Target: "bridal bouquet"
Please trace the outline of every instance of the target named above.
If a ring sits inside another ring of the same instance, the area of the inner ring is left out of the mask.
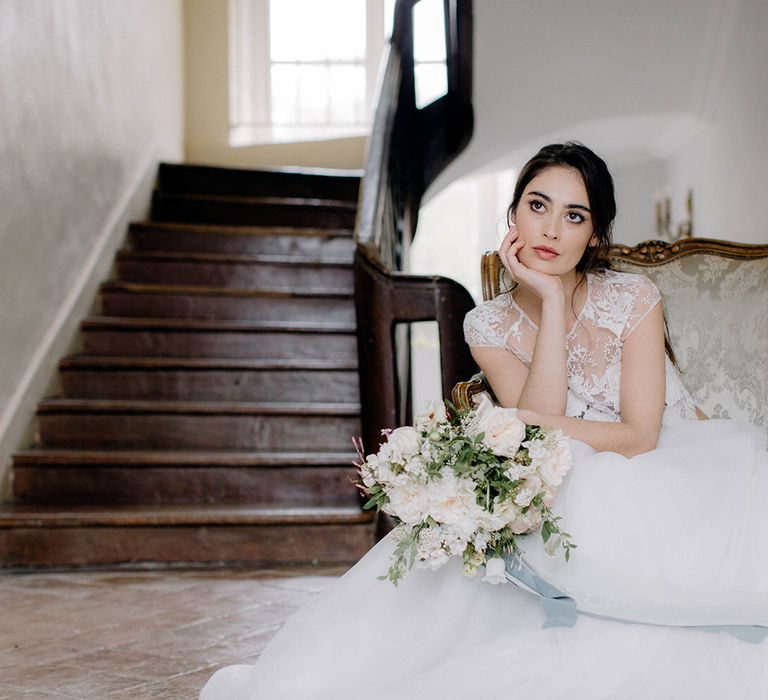
[[[571,466],[569,443],[561,431],[522,423],[515,410],[496,407],[484,393],[478,406],[459,413],[449,404],[450,416],[442,402],[435,402],[409,426],[383,431],[387,438],[377,453],[365,457],[358,440],[360,487],[368,498],[365,508],[377,508],[400,521],[394,532],[397,543],[388,575],[381,576],[396,585],[413,565],[434,570],[443,566],[451,556],[463,556],[464,574],[474,576],[484,564],[487,572],[482,580],[491,583],[506,582],[503,554],[520,554],[516,538],[540,528],[546,552],[553,557],[558,548],[563,548],[566,561],[575,546],[550,509],[558,486]]]

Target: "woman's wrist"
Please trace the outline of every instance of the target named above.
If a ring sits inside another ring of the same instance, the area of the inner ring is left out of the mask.
[[[556,289],[541,297],[541,310],[542,316],[553,314],[560,314],[564,315],[566,307],[565,298],[562,288]]]

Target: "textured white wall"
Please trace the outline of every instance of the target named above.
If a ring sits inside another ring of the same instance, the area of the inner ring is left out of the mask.
[[[114,249],[125,232],[125,220],[145,209],[148,186],[159,159],[179,160],[182,152],[182,45],[180,0],[0,0],[0,291],[0,478],[7,464],[9,452],[18,446],[39,394],[44,392],[59,355],[74,334],[78,318],[87,310],[99,280],[107,273]]]
[[[469,147],[434,184],[429,196],[468,173],[517,168],[544,143],[575,138],[596,149],[605,158],[617,179],[619,214],[616,231],[618,241],[630,243],[654,236],[653,193],[664,190],[672,195],[674,220],[682,220],[685,190],[693,187],[697,234],[751,242],[768,241],[768,232],[758,205],[763,166],[761,155],[768,152],[768,133],[763,122],[768,106],[768,41],[768,3],[764,0],[611,0],[550,0],[536,4],[522,0],[478,0],[475,4],[475,57],[474,74],[475,132]]]
[[[768,153],[768,128],[766,122],[768,111],[768,3],[764,0],[744,0],[729,21],[730,40],[722,43],[719,70],[722,74],[719,90],[708,97],[702,122],[690,135],[682,148],[671,155],[668,165],[668,187],[672,196],[673,214],[682,216],[685,193],[690,187],[694,194],[694,235],[755,243],[768,243],[768,221],[765,214],[766,157]]]

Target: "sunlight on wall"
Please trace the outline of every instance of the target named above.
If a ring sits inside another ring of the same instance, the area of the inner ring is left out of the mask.
[[[417,232],[411,248],[410,271],[416,274],[433,274],[446,276],[456,280],[466,287],[477,301],[481,301],[480,264],[481,254],[487,250],[495,249],[506,230],[505,213],[511,197],[516,175],[514,169],[468,176],[456,181],[430,199],[420,210]]]
[[[482,301],[480,271],[480,258],[486,250],[495,249],[506,231],[505,216],[517,174],[513,169],[499,172],[468,176],[453,183],[437,194],[421,208],[416,236],[411,247],[410,271],[416,274],[442,275],[457,280],[468,289],[478,303]],[[420,411],[426,401],[441,397],[438,328],[435,322],[412,324],[411,331],[413,408],[415,412]]]

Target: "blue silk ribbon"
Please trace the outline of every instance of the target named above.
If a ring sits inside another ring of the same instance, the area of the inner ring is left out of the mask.
[[[575,600],[547,582],[526,566],[519,556],[511,555],[504,555],[506,574],[507,579],[521,588],[539,597],[546,616],[543,627],[573,627],[577,622],[579,614],[601,619],[633,624],[648,624],[654,626],[674,626],[657,623],[646,623],[581,611],[579,611]],[[756,625],[685,625],[679,627],[710,632],[725,632],[745,642],[756,644],[761,643],[768,635],[768,627]]]

